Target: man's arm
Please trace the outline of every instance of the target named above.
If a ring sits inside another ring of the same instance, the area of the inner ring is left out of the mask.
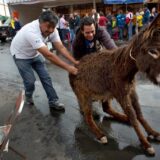
[[[59,41],[57,42],[53,42],[55,48],[64,56],[70,61],[74,64],[78,64],[79,62],[74,59],[69,52],[62,43],[63,42]]]
[[[37,48],[38,52],[39,52],[46,58],[52,62],[53,63],[68,71],[69,73],[74,74],[76,75],[78,71],[76,67],[75,69],[75,67],[68,64],[61,60],[57,55],[52,53],[53,52],[50,52],[46,46],[44,46],[42,47],[38,49]]]
[[[54,54],[48,50],[48,49],[42,40],[41,37],[40,38],[37,34],[30,32],[27,33],[25,38],[27,39],[29,44],[32,45],[33,49],[34,49],[41,53],[42,55],[53,63],[62,68],[66,70],[72,74],[77,74],[77,70],[78,72],[77,68],[76,68],[73,66],[68,64],[63,61],[55,54]]]
[[[107,31],[103,29],[100,29],[98,33],[99,35],[98,36],[100,40],[100,42],[104,45],[106,49],[113,49],[117,48],[117,47],[113,39],[112,39]]]
[[[75,64],[78,64],[78,61],[75,60],[64,46],[61,41],[59,35],[58,31],[57,30],[56,28],[54,31],[55,32],[50,35],[50,40],[53,44],[56,49],[63,55],[71,62]]]

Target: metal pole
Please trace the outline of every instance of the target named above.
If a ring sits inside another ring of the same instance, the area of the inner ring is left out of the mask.
[[[4,8],[5,16],[7,16],[6,13],[5,3],[4,0],[3,0],[3,4]]]
[[[160,0],[158,0],[158,11],[160,14]]]
[[[73,5],[71,5],[69,10],[71,14],[72,12],[73,14],[74,8],[73,10]]]
[[[96,0],[93,0],[93,8],[96,9]]]
[[[126,2],[126,13],[128,11],[127,4]]]

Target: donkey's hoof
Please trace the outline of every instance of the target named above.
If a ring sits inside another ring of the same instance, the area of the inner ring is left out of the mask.
[[[155,140],[159,142],[160,142],[160,134],[159,136],[155,136]]]
[[[155,155],[155,151],[153,147],[150,147],[146,149],[146,151],[150,156],[154,156]]]
[[[105,136],[103,136],[103,137],[99,139],[100,143],[104,144],[108,143],[107,137]]]
[[[150,135],[148,135],[147,139],[150,141],[156,141],[160,142],[160,135],[156,136]]]
[[[154,140],[154,136],[150,134],[150,135],[147,136],[147,139],[150,140]]]

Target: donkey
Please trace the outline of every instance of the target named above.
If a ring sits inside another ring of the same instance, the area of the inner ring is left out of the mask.
[[[105,135],[101,130],[96,124],[93,118],[92,111],[92,101],[101,101],[103,110],[105,112],[117,119],[124,122],[128,122],[132,125],[135,130],[138,137],[145,151],[150,155],[154,155],[155,151],[149,142],[147,138],[152,138],[153,140],[160,141],[160,133],[153,129],[152,128],[145,119],[142,113],[138,99],[135,89],[135,76],[138,71],[144,72],[151,82],[152,82],[156,85],[160,85],[160,13],[156,18],[148,27],[143,30],[137,35],[135,35],[131,41],[126,45],[119,48],[111,51],[105,50],[95,54],[88,55],[82,58],[79,65],[77,65],[78,69],[78,75],[69,75],[70,83],[73,90],[77,97],[79,103],[80,109],[83,113],[85,121],[88,125],[93,133],[100,142],[104,144],[107,143],[107,139]],[[111,105],[111,101],[114,97],[123,109],[124,113],[120,113],[114,110]],[[145,137],[140,127],[140,123],[143,126],[149,137]]]

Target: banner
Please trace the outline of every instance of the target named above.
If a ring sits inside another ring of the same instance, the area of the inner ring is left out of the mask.
[[[140,3],[144,3],[144,0],[103,0],[104,2],[104,4],[127,4]]]
[[[34,4],[38,3],[51,2],[56,0],[44,0],[46,1],[42,0],[7,0],[5,1],[9,4]]]
[[[145,3],[160,3],[160,0],[144,0]]]

